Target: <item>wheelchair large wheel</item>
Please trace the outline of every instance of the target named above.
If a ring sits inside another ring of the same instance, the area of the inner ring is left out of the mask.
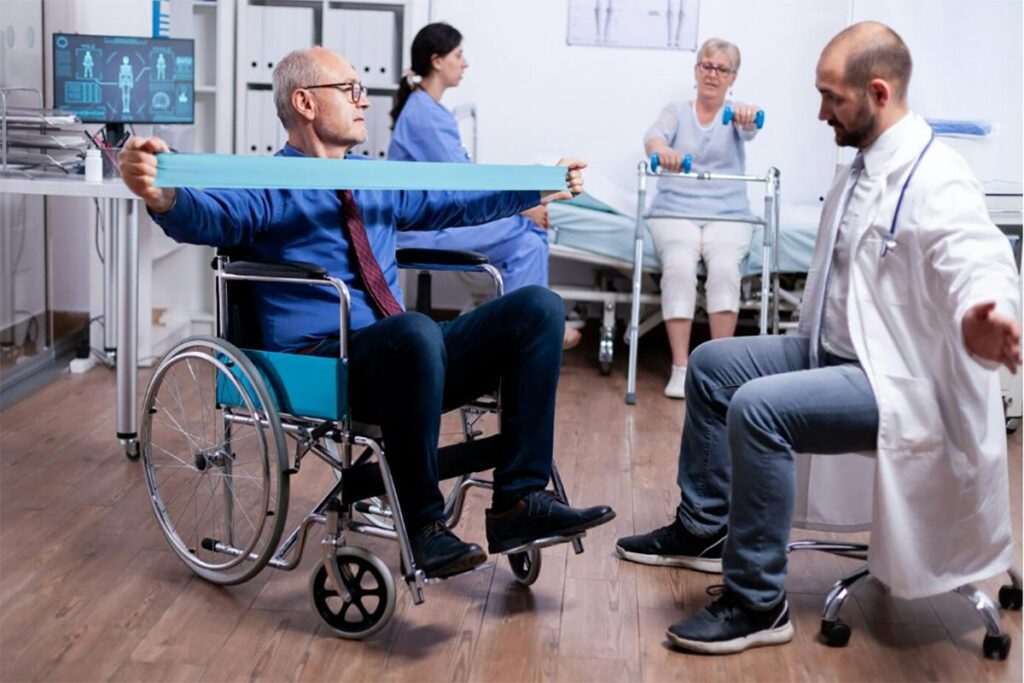
[[[309,593],[314,609],[325,625],[342,638],[358,640],[369,637],[384,627],[393,614],[396,601],[396,593],[394,581],[389,569],[378,556],[360,547],[346,546],[338,549],[336,556],[347,597],[332,584],[322,560],[317,562],[309,581]]]
[[[523,586],[529,586],[535,583],[540,573],[542,563],[541,556],[541,550],[536,548],[523,552],[509,553],[507,557],[512,572],[519,584]]]
[[[172,549],[196,574],[219,585],[244,582],[263,568],[277,548],[288,510],[287,454],[283,430],[266,386],[250,360],[232,344],[212,337],[194,337],[181,341],[167,353],[156,368],[144,398],[140,442],[146,484],[156,517]]]

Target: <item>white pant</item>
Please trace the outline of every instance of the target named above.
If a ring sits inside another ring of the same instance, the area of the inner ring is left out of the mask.
[[[707,271],[706,292],[706,310],[710,313],[739,311],[740,279],[739,265],[748,251],[752,233],[752,225],[748,223],[726,222],[710,222],[702,225],[686,219],[676,218],[650,218],[647,223],[662,265],[661,298],[664,319],[693,319],[697,292],[697,270],[699,261],[703,259]]]

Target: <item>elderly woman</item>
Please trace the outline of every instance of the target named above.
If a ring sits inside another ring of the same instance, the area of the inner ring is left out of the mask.
[[[665,178],[659,180],[657,195],[652,203],[648,225],[662,264],[662,309],[672,353],[672,373],[664,393],[671,398],[684,398],[685,375],[696,300],[698,263],[702,258],[707,269],[706,304],[712,338],[729,337],[735,332],[738,311],[740,279],[739,264],[748,249],[753,227],[748,223],[682,219],[656,216],[679,215],[716,216],[735,218],[751,215],[744,183],[721,181],[696,182]],[[691,154],[694,168],[703,171],[732,174],[745,174],[745,143],[756,135],[755,118],[758,106],[734,104],[726,99],[740,66],[740,51],[733,43],[714,38],[706,41],[698,51],[695,68],[696,96],[692,101],[668,103],[644,137],[646,155],[657,153],[665,171],[679,171],[684,155]],[[729,103],[735,113],[731,125],[722,124],[723,108]]]
[[[392,112],[393,132],[388,151],[389,160],[466,163],[470,161],[462,143],[455,116],[440,102],[446,90],[458,86],[468,65],[463,53],[461,32],[446,23],[439,22],[426,25],[416,35],[411,46],[411,71],[403,78]],[[548,245],[546,231],[548,219],[546,206],[537,206],[518,215],[478,226],[453,228],[436,231],[411,231],[398,234],[399,248],[430,248],[484,252],[501,272],[507,293],[528,285],[548,286]],[[579,344],[580,331],[566,325],[562,348],[567,349]]]

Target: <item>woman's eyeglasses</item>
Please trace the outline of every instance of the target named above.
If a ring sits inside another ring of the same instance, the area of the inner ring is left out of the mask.
[[[710,62],[703,61],[698,63],[697,66],[703,71],[708,74],[715,73],[723,77],[728,75],[734,72],[734,69],[716,65]]]

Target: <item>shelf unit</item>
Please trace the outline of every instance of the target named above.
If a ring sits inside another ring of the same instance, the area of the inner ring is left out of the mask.
[[[368,141],[353,151],[384,159],[390,138],[390,120],[388,116],[396,95],[411,32],[411,1],[351,2],[328,0],[240,0],[238,17],[235,98],[238,103],[234,145],[240,154],[274,154],[288,138],[277,118],[271,91],[272,72],[278,61],[292,50],[321,45],[339,52],[349,60],[368,89],[371,105],[367,119]]]
[[[236,0],[170,0],[170,37],[193,38],[195,43],[195,124],[186,128],[168,128],[164,131],[180,151],[231,154],[234,150],[234,56]],[[140,296],[140,358],[144,362],[160,355],[179,339],[195,333],[211,333],[214,307],[212,271],[208,268],[214,252],[210,247],[175,243],[156,226],[152,225],[147,238],[140,239],[141,273],[144,279],[149,270],[149,298]],[[154,323],[154,310],[163,311],[159,324]]]
[[[196,106],[194,151],[222,153],[232,153],[234,149],[233,134],[234,90],[231,86],[234,78],[234,56],[235,0],[178,0],[183,6],[179,12],[178,6],[172,7],[172,33],[176,33],[177,19],[182,16],[182,33],[173,37],[192,37],[195,41],[195,80]]]

